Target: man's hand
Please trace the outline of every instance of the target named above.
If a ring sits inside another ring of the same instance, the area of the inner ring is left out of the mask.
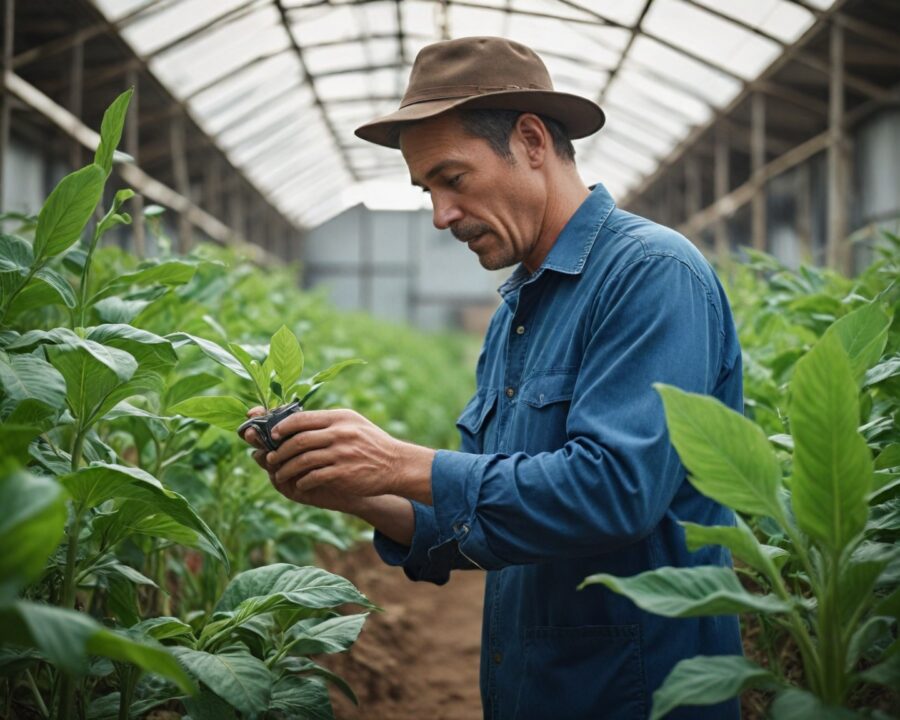
[[[296,502],[321,508],[353,514],[358,514],[362,510],[361,503],[362,498],[337,492],[329,486],[320,487],[304,492],[297,489],[295,483],[289,481],[279,482],[276,476],[277,467],[274,467],[267,462],[266,457],[269,452],[256,430],[251,427],[246,430],[242,438],[256,449],[252,454],[254,461],[269,474],[269,478],[276,490],[287,498]],[[258,405],[247,412],[248,418],[257,417],[266,414],[266,410]]]
[[[264,455],[264,465],[277,487],[289,483],[294,485],[293,493],[306,494],[317,488],[327,487],[333,494],[368,497],[392,493],[427,503],[431,502],[431,465],[434,455],[433,450],[397,440],[357,413],[349,410],[301,411],[280,422],[272,432],[274,439],[285,438],[278,450]]]

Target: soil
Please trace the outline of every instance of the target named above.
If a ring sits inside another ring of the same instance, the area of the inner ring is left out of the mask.
[[[482,716],[478,679],[484,580],[482,572],[455,572],[445,586],[410,582],[401,569],[385,566],[370,545],[363,543],[352,551],[342,553],[322,551],[317,565],[347,577],[384,611],[370,615],[359,638],[349,653],[316,659],[346,679],[359,697],[358,708],[333,687],[331,691],[336,720],[479,720]]]

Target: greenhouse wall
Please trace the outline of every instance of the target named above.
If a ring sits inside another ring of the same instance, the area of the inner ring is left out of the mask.
[[[449,233],[435,229],[429,211],[371,211],[359,204],[312,231],[304,238],[303,269],[306,286],[323,288],[338,307],[350,309],[361,308],[390,320],[408,322],[428,331],[457,326],[475,332],[483,331],[484,319],[500,300],[496,290],[509,272],[487,272],[480,267],[475,256]]]

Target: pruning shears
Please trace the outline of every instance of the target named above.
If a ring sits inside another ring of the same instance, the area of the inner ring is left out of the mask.
[[[271,451],[277,450],[286,438],[275,440],[270,433],[278,423],[294,413],[302,411],[304,405],[310,398],[324,383],[316,383],[301,399],[296,399],[290,403],[274,409],[266,415],[249,419],[241,424],[236,431],[242,438],[245,431],[252,427],[262,439],[264,445]]]

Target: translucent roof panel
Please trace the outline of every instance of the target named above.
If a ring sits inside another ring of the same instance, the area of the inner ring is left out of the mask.
[[[605,130],[575,143],[581,173],[587,182],[603,181],[616,195],[626,193],[652,172],[693,129],[706,123],[815,22],[814,13],[793,0],[472,0],[92,0],[134,50],[241,172],[289,218],[301,226],[315,226],[358,201],[373,207],[426,207],[419,191],[409,192],[409,175],[398,152],[363,142],[352,133],[357,126],[397,107],[417,52],[432,41],[474,35],[502,35],[531,46],[542,56],[558,89],[600,101],[608,116]],[[816,10],[828,9],[834,0],[806,0]]]

